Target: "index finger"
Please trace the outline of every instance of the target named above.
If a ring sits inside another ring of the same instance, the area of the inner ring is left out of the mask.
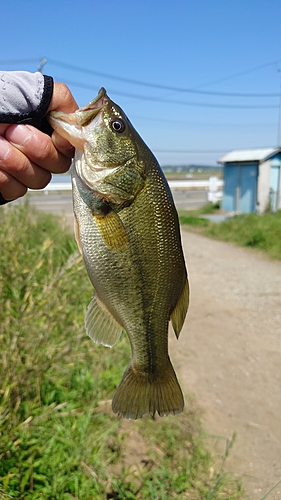
[[[63,83],[59,82],[54,82],[53,93],[51,101],[47,112],[54,111],[61,111],[67,113],[73,113],[78,109],[78,105],[75,100],[71,92],[67,86]]]

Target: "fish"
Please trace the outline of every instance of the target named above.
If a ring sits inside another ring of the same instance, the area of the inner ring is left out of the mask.
[[[186,316],[189,300],[189,282],[182,248],[178,216],[167,181],[155,157],[133,126],[123,110],[109,98],[105,89],[101,88],[96,98],[87,105],[70,114],[53,110],[47,118],[54,129],[77,149],[71,168],[76,240],[84,261],[89,278],[94,288],[94,293],[85,315],[85,326],[87,334],[98,344],[111,347],[117,343],[123,330],[127,333],[130,342],[132,357],[113,396],[112,409],[118,416],[129,419],[136,419],[148,415],[164,416],[181,412],[184,407],[184,397],[168,353],[168,328],[170,320],[175,334],[178,339]]]

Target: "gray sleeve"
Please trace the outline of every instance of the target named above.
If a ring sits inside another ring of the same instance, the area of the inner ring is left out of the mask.
[[[52,129],[45,118],[48,109],[50,104],[53,92],[53,78],[47,75],[43,75],[39,72],[33,73],[22,71],[12,71],[8,72],[0,70],[0,123],[14,124],[23,123],[30,124],[51,135]],[[8,203],[0,193],[0,206]]]
[[[0,123],[29,123],[40,128],[40,123],[46,114],[52,97],[53,89],[53,79],[49,76],[43,75],[39,72],[31,73],[24,71],[9,71],[5,72],[0,70]]]

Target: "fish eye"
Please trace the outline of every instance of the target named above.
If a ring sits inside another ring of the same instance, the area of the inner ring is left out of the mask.
[[[111,127],[115,132],[122,133],[125,129],[125,125],[122,119],[116,119],[111,121]]]

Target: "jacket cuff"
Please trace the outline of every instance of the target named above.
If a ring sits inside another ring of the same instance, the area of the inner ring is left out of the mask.
[[[44,79],[44,88],[42,98],[39,106],[35,112],[38,119],[43,119],[46,115],[52,98],[54,85],[53,79],[51,76],[43,75]]]

